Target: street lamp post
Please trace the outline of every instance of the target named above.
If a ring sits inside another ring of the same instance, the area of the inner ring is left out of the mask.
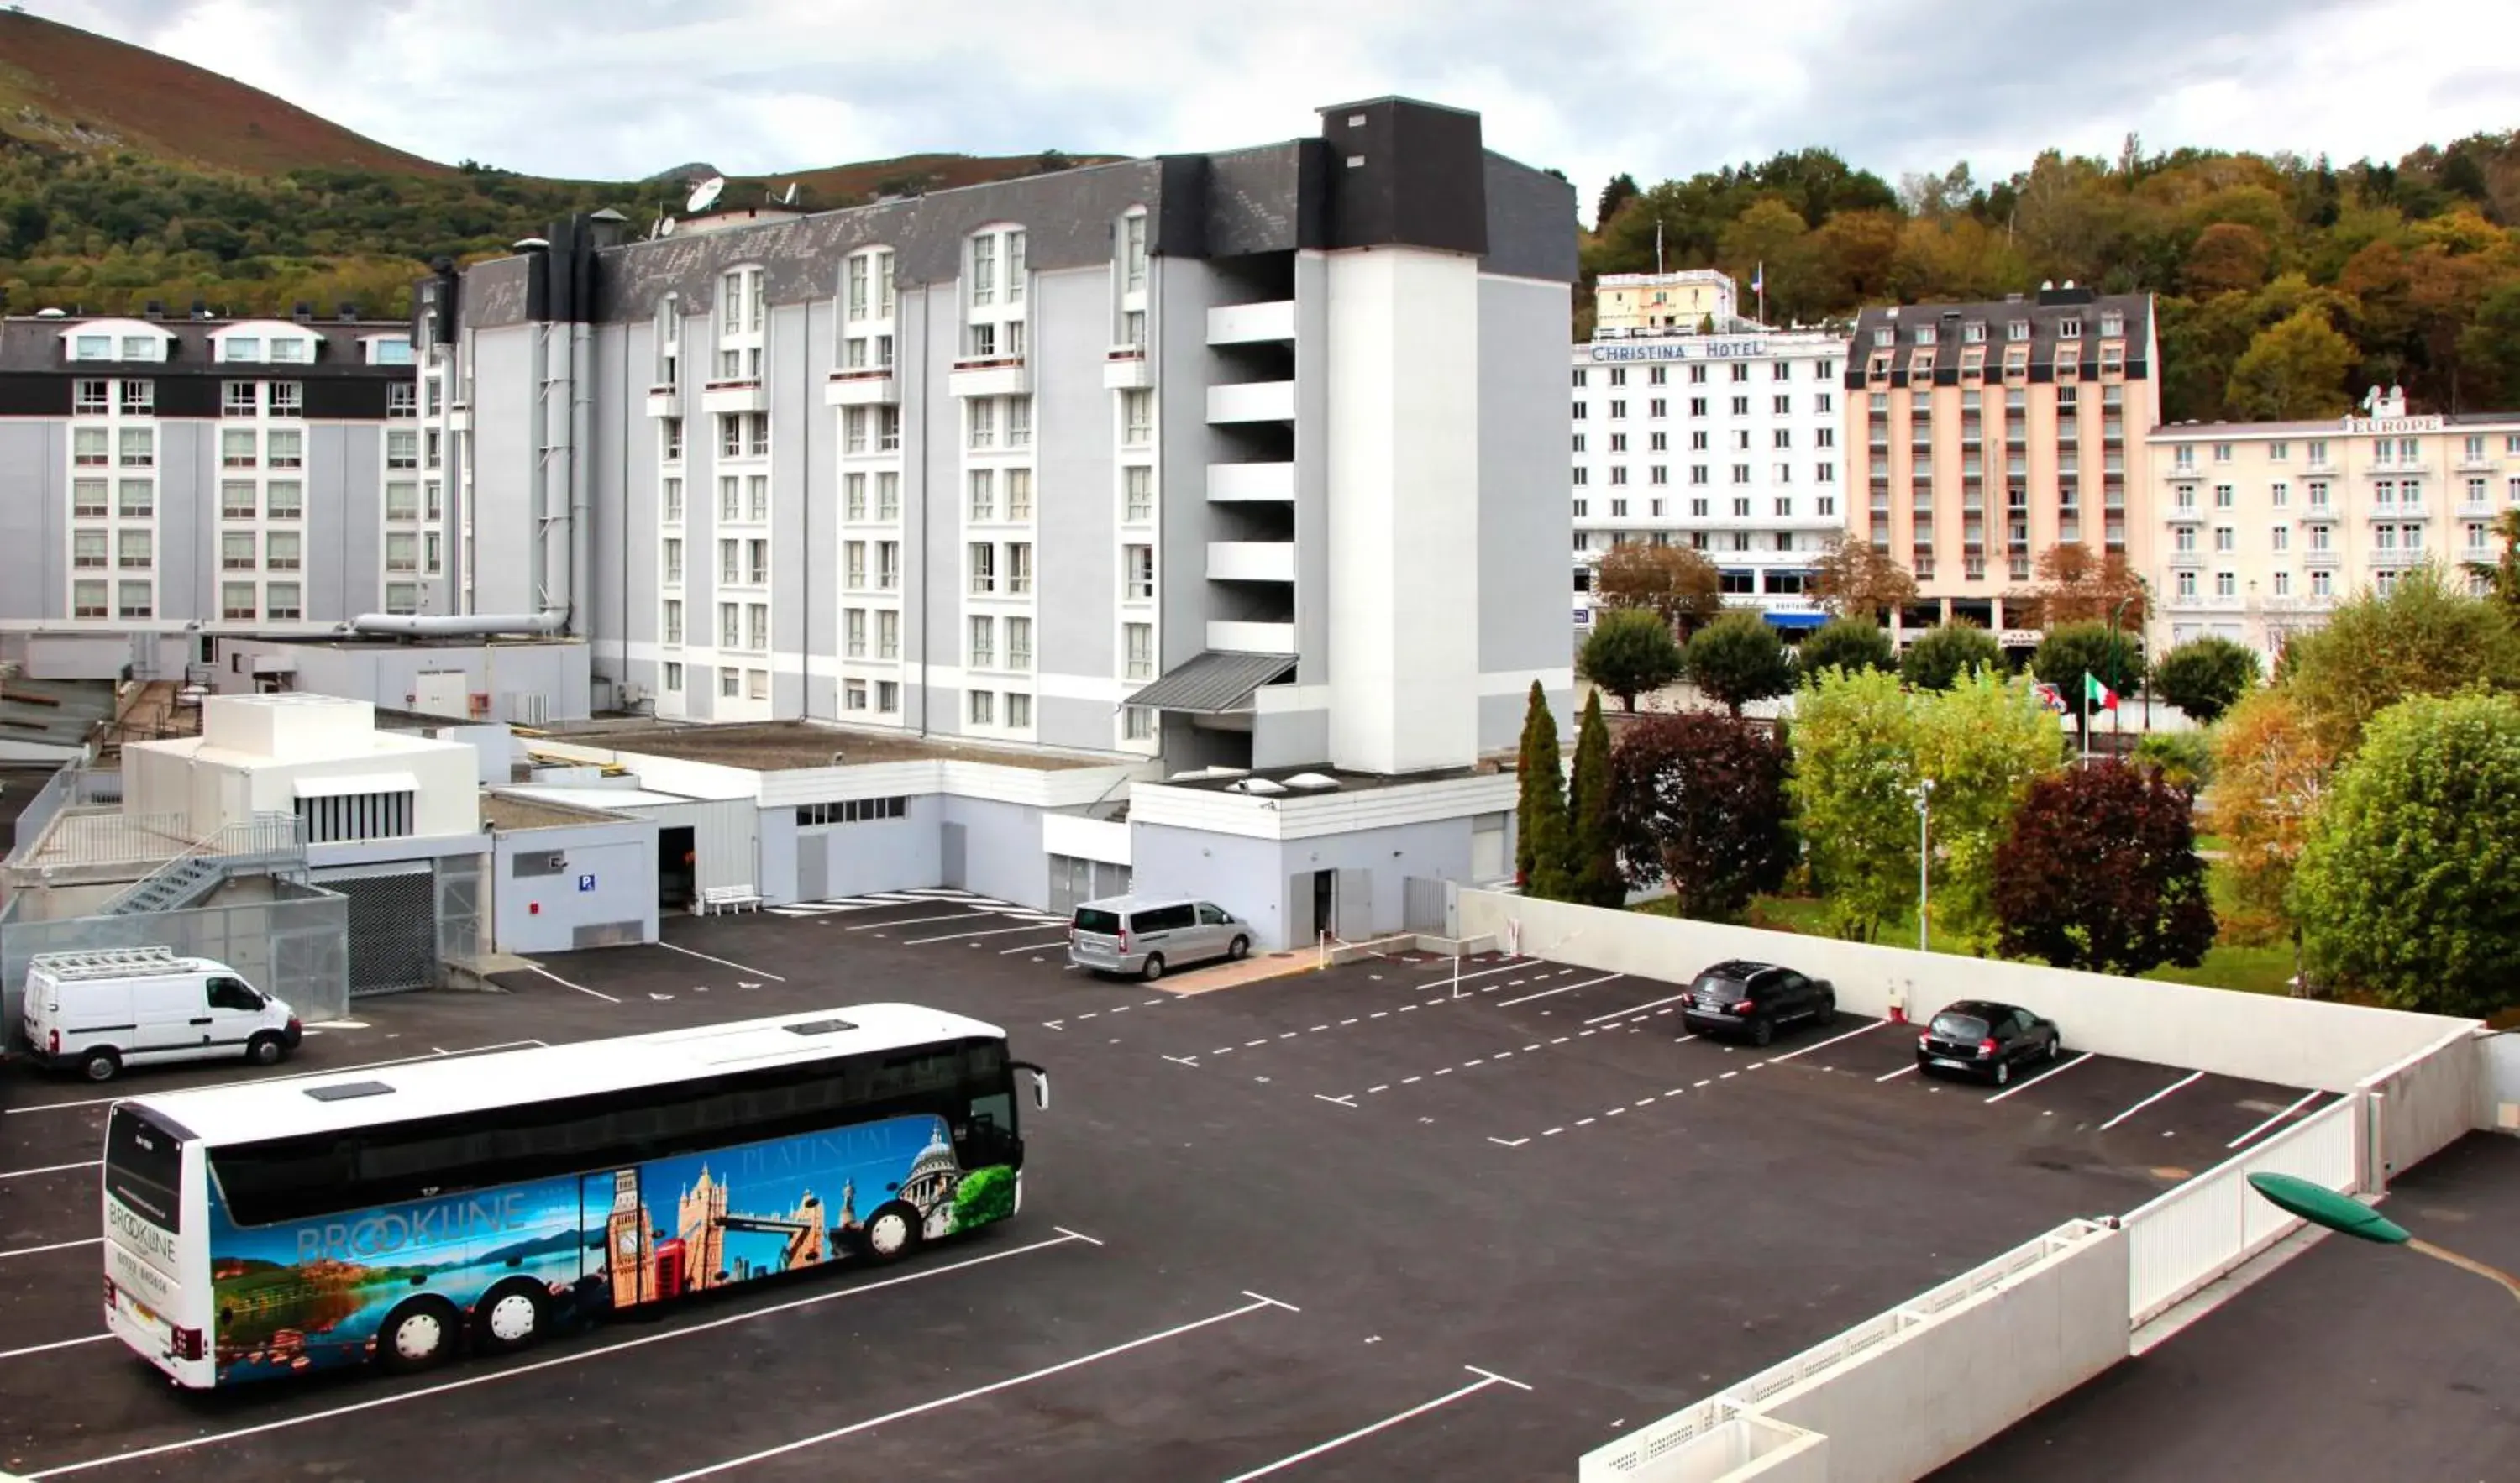
[[[2309,1180],[2277,1173],[2250,1174],[2248,1183],[2264,1199],[2306,1221],[2350,1236],[2379,1244],[2400,1245],[2495,1282],[2520,1300],[2520,1279],[2494,1267],[2413,1236],[2409,1232],[2358,1201]]]
[[[1929,933],[1930,802],[1935,786],[1934,779],[1922,779],[1912,789],[1912,796],[1919,822],[1919,865],[1918,948],[1920,952],[1928,951]]]

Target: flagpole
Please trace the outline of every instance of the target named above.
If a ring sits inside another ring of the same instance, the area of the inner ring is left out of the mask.
[[[1656,224],[1655,254],[1655,270],[1657,275],[1664,273],[1664,229],[1662,221],[1658,214]]]
[[[1764,263],[1762,259],[1757,265],[1754,276],[1754,280],[1758,293],[1759,313],[1758,317],[1761,324],[1766,325],[1768,317],[1766,307],[1766,292],[1764,280]]]

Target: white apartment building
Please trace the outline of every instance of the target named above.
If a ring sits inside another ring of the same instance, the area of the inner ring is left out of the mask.
[[[2374,390],[2363,416],[2289,423],[2168,425],[2150,435],[2156,519],[2153,642],[2157,649],[2211,633],[2248,644],[2272,660],[2290,633],[2318,626],[2336,604],[2367,589],[2385,593],[2403,570],[2429,561],[2454,569],[2498,559],[2492,523],[2501,512],[2520,507],[2520,412],[2409,416],[2401,390]]]
[[[1620,276],[1621,310],[1593,340],[1573,346],[1571,460],[1575,624],[1580,632],[1592,622],[1591,575],[1594,562],[1621,541],[1690,545],[1705,554],[1722,571],[1727,604],[1760,610],[1781,628],[1813,627],[1825,620],[1805,592],[1812,562],[1846,528],[1842,470],[1844,337],[1823,331],[1777,331],[1738,321],[1728,312],[1711,316],[1733,329],[1699,335],[1695,314],[1654,315],[1650,301],[1653,280],[1673,279],[1672,292],[1730,306],[1730,280],[1717,292],[1694,280],[1721,276],[1695,270],[1685,274]],[[1688,331],[1661,329],[1655,319],[1686,319]]]

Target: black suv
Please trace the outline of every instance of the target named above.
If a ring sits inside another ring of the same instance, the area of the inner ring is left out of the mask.
[[[1923,1075],[1956,1074],[1983,1077],[2001,1086],[2011,1082],[2017,1066],[2057,1061],[2062,1054],[2060,1033],[2055,1023],[2015,1006],[1980,1001],[1959,1001],[1937,1012],[1918,1038],[1917,1064]]]
[[[1767,964],[1737,960],[1719,963],[1703,970],[1690,985],[1682,1005],[1683,1021],[1690,1030],[1708,1034],[1743,1034],[1757,1047],[1772,1044],[1779,1025],[1807,1021],[1822,1025],[1832,1022],[1836,1010],[1833,986],[1825,980],[1815,980],[1789,968]]]

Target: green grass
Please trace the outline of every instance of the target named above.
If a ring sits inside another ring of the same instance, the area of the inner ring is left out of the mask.
[[[2260,947],[2219,942],[2195,968],[2163,966],[2138,976],[2150,979],[2255,993],[2285,995],[2294,968],[2290,945],[2281,942]],[[1761,896],[1752,900],[1745,922],[1753,927],[1817,936],[1830,935],[1827,903],[1820,897]],[[1915,919],[1912,912],[1885,924],[1876,940],[1880,945],[1912,948],[1915,940]],[[1959,956],[1993,956],[1975,954],[1934,926],[1928,933],[1929,950]],[[1640,904],[1638,910],[1655,915],[1678,916],[1673,897],[1665,897]],[[2224,892],[2221,869],[2213,869],[2219,910]]]

